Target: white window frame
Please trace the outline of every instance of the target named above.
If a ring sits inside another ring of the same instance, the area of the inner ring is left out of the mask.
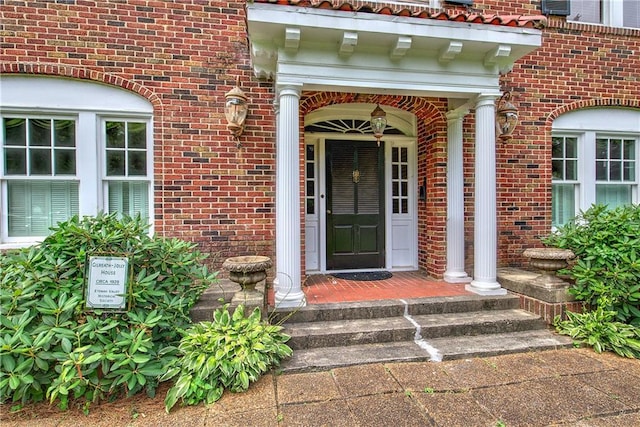
[[[578,169],[576,190],[575,215],[590,208],[592,204],[596,203],[596,138],[602,138],[631,139],[635,140],[635,157],[636,161],[635,174],[635,181],[627,182],[631,187],[632,204],[639,204],[640,168],[640,110],[613,108],[593,108],[573,111],[560,116],[554,121],[553,126],[552,136],[565,137],[577,137]]]
[[[117,120],[145,122],[147,127],[147,175],[143,177],[126,177],[126,181],[143,180],[148,182],[149,192],[149,213],[150,233],[153,233],[153,115],[153,107],[146,99],[123,89],[87,81],[41,76],[7,75],[0,80],[0,97],[1,117],[33,117],[74,119],[76,123],[76,177],[64,177],[80,181],[79,200],[79,215],[95,215],[102,211],[108,211],[108,196],[106,190],[108,183],[105,179],[105,139],[103,123],[107,120]],[[17,237],[8,237],[8,217],[7,180],[17,177],[4,175],[4,148],[0,145],[0,249],[4,249],[27,246],[42,240],[42,236]]]

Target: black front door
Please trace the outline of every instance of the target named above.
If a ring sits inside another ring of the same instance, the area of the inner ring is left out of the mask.
[[[384,181],[383,177],[384,167],[383,142],[379,146],[374,142],[335,141],[329,140],[326,145],[327,205],[327,270],[344,269],[384,268]]]

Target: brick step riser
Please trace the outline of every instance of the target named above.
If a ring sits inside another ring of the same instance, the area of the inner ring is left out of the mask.
[[[290,334],[291,338],[287,344],[294,350],[316,348],[344,346],[390,342],[413,341],[415,336],[416,328],[409,324],[407,327],[365,332],[355,332],[328,334],[296,334],[295,330],[285,328],[284,332]],[[426,340],[445,337],[472,336],[486,334],[517,332],[541,329],[545,328],[545,323],[540,318],[508,320],[501,319],[493,322],[485,322],[472,324],[421,326],[421,337]]]
[[[270,313],[273,324],[285,319],[285,323],[295,323],[325,321],[343,321],[361,319],[373,319],[403,316],[405,312],[405,304],[396,300],[387,300],[374,302],[316,305],[309,306],[296,310],[276,310]],[[444,300],[437,298],[432,298],[421,300],[407,300],[408,306],[408,313],[413,316],[419,315],[470,312],[486,310],[496,310],[517,309],[519,305],[518,297],[509,297],[469,299],[452,299]]]

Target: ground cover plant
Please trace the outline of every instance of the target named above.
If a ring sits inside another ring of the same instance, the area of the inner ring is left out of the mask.
[[[179,400],[186,405],[193,405],[203,402],[209,404],[219,400],[225,389],[235,392],[246,391],[251,383],[256,381],[273,366],[277,366],[281,360],[293,354],[291,348],[285,344],[291,338],[282,332],[282,326],[269,324],[262,320],[260,308],[256,308],[246,317],[243,305],[238,305],[231,315],[228,304],[215,311],[211,322],[200,322],[185,332],[179,346],[181,357],[175,360],[161,380],[177,377],[175,384],[168,392],[165,399],[165,408],[168,413]]]
[[[543,242],[548,245],[572,250],[576,256],[576,262],[566,271],[576,283],[568,290],[579,300],[585,302],[587,307],[584,313],[567,313],[568,319],[564,321],[556,320],[556,325],[559,331],[591,346],[597,351],[611,350],[623,356],[640,358],[640,205],[632,205],[610,209],[602,205],[596,205],[577,216],[575,220],[561,227]]]
[[[145,390],[150,396],[155,393],[159,378],[178,356],[178,345],[184,331],[191,326],[189,311],[201,294],[216,278],[203,264],[205,256],[196,250],[194,244],[183,241],[149,236],[147,223],[139,218],[119,218],[114,214],[94,217],[75,217],[58,225],[42,243],[26,249],[0,254],[0,396],[3,403],[12,402],[18,405],[47,399],[65,409],[72,397],[88,404],[99,399],[109,399]],[[84,309],[85,262],[90,254],[128,256],[131,267],[127,310],[121,313]]]

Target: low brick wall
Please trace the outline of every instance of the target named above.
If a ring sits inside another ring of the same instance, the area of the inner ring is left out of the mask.
[[[577,312],[581,312],[584,305],[582,301],[561,302],[553,303],[543,301],[526,295],[514,293],[519,296],[520,304],[520,308],[540,316],[544,319],[547,324],[552,324],[555,317],[559,315],[562,320],[567,320],[566,311]]]
[[[538,277],[539,273],[532,272],[513,268],[503,268],[498,270],[498,280],[500,284],[510,292],[518,296],[520,301],[520,308],[540,316],[544,319],[547,324],[552,324],[555,317],[559,315],[562,320],[567,320],[566,311],[581,312],[585,304],[580,301],[576,301],[572,294],[568,294],[569,283],[566,287],[554,288],[546,288],[535,283],[534,279]]]

